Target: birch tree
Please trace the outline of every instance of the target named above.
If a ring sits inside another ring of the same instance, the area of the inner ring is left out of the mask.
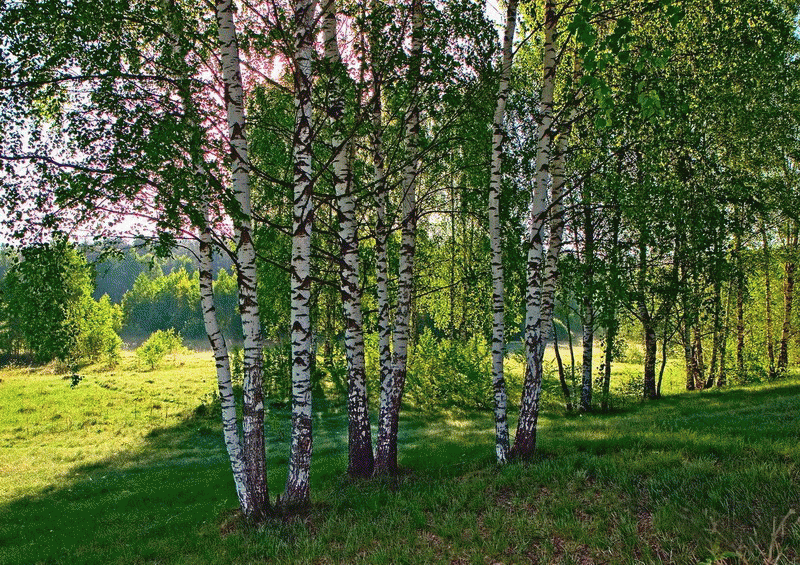
[[[542,87],[540,101],[540,123],[537,133],[538,144],[535,167],[535,184],[532,190],[526,224],[527,266],[526,310],[524,331],[526,366],[519,418],[514,443],[510,453],[512,457],[527,460],[532,457],[535,447],[543,371],[543,353],[551,326],[552,308],[552,297],[549,304],[543,298],[548,296],[549,287],[555,288],[555,271],[545,267],[544,237],[548,208],[548,177],[551,161],[551,149],[553,134],[553,108],[557,60],[556,29],[558,20],[555,0],[547,0],[545,4]],[[551,243],[560,242],[561,234],[551,232]]]
[[[341,253],[340,264],[340,284],[345,331],[345,347],[348,369],[348,472],[351,476],[368,477],[372,474],[374,463],[372,448],[366,379],[363,326],[361,303],[361,284],[359,278],[358,233],[351,167],[351,144],[344,124],[345,90],[343,82],[349,78],[342,64],[337,37],[337,23],[332,1],[326,8],[323,23],[325,56],[332,76],[332,94],[327,112],[333,130],[332,147],[332,168],[339,228],[338,236]]]
[[[502,191],[502,172],[505,112],[509,91],[511,75],[518,0],[509,0],[506,9],[505,31],[503,37],[501,70],[493,124],[488,205],[489,233],[491,250],[492,290],[492,373],[494,400],[495,430],[495,447],[497,463],[506,463],[510,443],[507,418],[507,404],[508,400],[504,375],[505,333],[505,300],[501,225],[500,220],[500,203]]]
[[[264,432],[264,407],[262,385],[262,345],[257,293],[256,255],[252,237],[252,217],[250,187],[250,168],[244,111],[243,91],[237,37],[233,14],[232,0],[218,0],[214,5],[218,28],[225,104],[228,127],[230,158],[232,165],[231,180],[236,207],[232,215],[235,230],[237,277],[240,309],[244,339],[243,428],[243,441],[245,472],[250,500],[248,517],[255,520],[262,520],[270,510],[266,474],[266,458]]]
[[[305,505],[310,501],[309,480],[312,450],[312,385],[311,376],[313,345],[310,312],[311,288],[311,235],[313,219],[312,120],[312,69],[314,28],[317,4],[315,0],[296,0],[293,4],[294,32],[293,59],[296,117],[293,144],[294,176],[294,191],[291,264],[290,270],[291,284],[292,396],[292,437],[288,476],[283,502],[292,505]]]
[[[401,242],[398,281],[398,294],[393,339],[392,372],[383,379],[375,459],[375,474],[394,474],[397,470],[397,441],[399,414],[407,370],[407,355],[413,286],[417,218],[416,187],[419,170],[419,143],[420,125],[419,84],[423,43],[422,30],[424,19],[422,0],[412,0],[410,7],[411,31],[411,47],[408,70],[409,96],[409,106],[406,117],[405,134],[406,163],[403,171],[401,209]]]

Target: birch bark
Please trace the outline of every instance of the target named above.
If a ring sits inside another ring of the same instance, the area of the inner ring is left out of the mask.
[[[350,144],[344,131],[343,116],[345,103],[343,79],[345,75],[337,39],[337,24],[333,1],[327,7],[323,24],[325,55],[332,74],[333,95],[328,110],[328,118],[333,130],[332,147],[334,152],[332,166],[339,224],[339,241],[341,253],[340,274],[340,285],[345,331],[345,346],[348,369],[348,473],[352,476],[367,477],[372,474],[374,462],[372,448],[366,381],[364,345],[359,268],[357,228],[350,162]]]
[[[380,405],[383,418],[380,423],[385,425],[384,407],[388,406],[393,388],[393,379],[391,345],[392,330],[390,316],[390,304],[388,284],[388,246],[389,228],[386,215],[387,199],[387,188],[383,147],[382,98],[382,75],[380,69],[379,50],[378,45],[381,40],[378,26],[373,24],[370,39],[370,63],[373,86],[371,110],[372,116],[372,126],[370,138],[373,167],[373,180],[376,192],[376,289],[378,308],[377,322],[379,338],[379,356],[381,389],[380,396]],[[373,2],[371,6],[376,7],[377,2]]]
[[[584,254],[585,270],[583,274],[583,293],[582,374],[580,403],[579,412],[589,412],[592,408],[592,399],[593,387],[592,376],[594,329],[594,302],[593,298],[594,272],[593,266],[594,258],[594,226],[589,191],[584,189],[583,207],[584,223]]]
[[[251,495],[248,488],[242,441],[239,429],[235,397],[232,385],[230,365],[227,344],[219,326],[213,295],[213,240],[210,216],[209,176],[203,157],[203,144],[200,126],[200,118],[193,100],[188,78],[179,83],[178,91],[183,103],[184,118],[190,130],[189,146],[188,150],[200,193],[200,205],[202,221],[197,226],[200,232],[198,261],[200,300],[205,330],[213,352],[220,400],[223,437],[233,476],[235,489],[242,513],[247,516],[252,513]],[[173,26],[173,54],[177,59],[184,56],[180,49],[179,40],[181,29],[178,20],[177,8],[174,1],[167,2],[167,9],[174,15]]]
[[[492,299],[493,328],[492,333],[492,370],[494,401],[496,459],[501,465],[507,461],[509,448],[509,435],[507,417],[507,394],[504,373],[504,354],[505,350],[504,327],[504,277],[502,257],[502,238],[500,216],[500,199],[502,180],[505,111],[509,90],[513,57],[513,45],[516,23],[518,0],[510,0],[507,5],[505,30],[502,51],[502,66],[494,117],[488,205],[489,233],[491,249]]]
[[[247,487],[247,478],[241,436],[239,432],[235,398],[232,384],[229,357],[226,341],[219,327],[213,295],[212,251],[213,242],[209,222],[208,213],[205,212],[205,222],[200,237],[199,262],[199,281],[202,313],[206,332],[214,355],[221,409],[223,436],[233,475],[235,487],[241,510],[247,516],[252,514],[250,494]]]
[[[245,125],[243,94],[238,45],[233,15],[232,0],[217,0],[215,7],[219,40],[232,169],[231,179],[236,209],[231,211],[235,232],[239,302],[244,338],[243,448],[248,488],[251,498],[251,510],[247,517],[256,520],[262,520],[269,510],[269,500],[267,491],[264,428],[264,410],[262,384],[262,341],[257,296],[256,256],[252,240],[252,219],[249,176],[250,166]]]
[[[310,315],[311,285],[311,236],[313,220],[312,151],[312,84],[313,32],[316,4],[315,0],[296,0],[293,4],[295,29],[293,53],[296,119],[293,142],[294,186],[292,244],[290,274],[291,296],[292,396],[292,437],[287,482],[284,494],[284,502],[289,505],[306,505],[310,502],[309,479],[313,443],[312,430],[312,381],[311,377],[313,345]]]
[[[419,165],[420,108],[418,98],[423,40],[422,35],[423,17],[421,0],[411,0],[411,52],[408,74],[410,85],[410,102],[405,133],[407,160],[403,173],[401,211],[402,215],[397,304],[393,342],[392,377],[385,400],[380,409],[378,434],[375,457],[375,474],[394,474],[397,470],[397,439],[399,415],[406,376],[407,356],[412,299],[417,217],[416,187]]]
[[[548,315],[552,316],[552,305],[543,300],[549,287],[555,285],[555,271],[544,267],[545,260],[543,242],[543,235],[547,214],[547,184],[551,159],[551,150],[556,62],[556,28],[557,18],[554,0],[548,0],[545,5],[543,82],[540,102],[541,120],[538,130],[538,146],[535,166],[536,180],[529,207],[526,234],[528,248],[526,272],[527,276],[525,338],[526,370],[516,436],[509,456],[523,460],[529,460],[534,453],[542,382],[542,360],[550,323]]]

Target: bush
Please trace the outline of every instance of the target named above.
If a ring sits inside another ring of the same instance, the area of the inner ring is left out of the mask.
[[[95,301],[90,297],[86,299],[84,319],[76,343],[75,353],[78,358],[96,362],[103,359],[110,367],[119,363],[122,341],[118,333],[121,326],[122,312],[120,306],[111,303],[108,295],[104,295],[99,301]]]
[[[482,409],[490,408],[493,404],[491,373],[491,357],[488,345],[481,337],[475,337],[465,342],[443,338],[437,338],[427,329],[418,339],[411,352],[406,384],[406,394],[415,405],[426,408],[443,407],[478,408]]]
[[[167,354],[175,354],[185,349],[183,345],[182,336],[173,330],[158,330],[151,335],[136,351],[136,355],[140,362],[146,366],[149,370],[153,370],[164,358]]]

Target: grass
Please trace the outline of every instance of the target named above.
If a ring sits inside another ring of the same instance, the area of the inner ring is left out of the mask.
[[[256,529],[241,526],[235,512],[236,502],[216,416],[203,409],[214,390],[213,366],[207,353],[181,356],[154,372],[137,372],[130,356],[114,372],[88,371],[74,390],[60,375],[25,369],[3,370],[0,380],[0,564],[286,563],[768,563],[769,550],[784,552],[783,564],[800,561],[800,525],[790,516],[781,532],[779,521],[792,509],[800,510],[800,383],[797,377],[771,384],[670,396],[657,402],[628,404],[625,409],[608,415],[565,416],[552,398],[541,418],[538,455],[531,465],[494,466],[492,416],[485,412],[404,413],[401,423],[401,476],[394,480],[352,482],[343,477],[346,461],[346,414],[334,408],[316,414],[312,490],[314,505],[305,515],[278,519]],[[288,456],[288,413],[272,410],[268,416],[270,492],[282,491]]]

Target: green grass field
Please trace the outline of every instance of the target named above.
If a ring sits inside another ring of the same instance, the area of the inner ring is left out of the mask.
[[[154,372],[137,372],[129,354],[113,372],[88,371],[75,389],[61,375],[25,369],[0,370],[0,564],[12,564],[421,563],[797,563],[800,559],[800,528],[795,515],[780,523],[790,510],[800,510],[800,379],[793,377],[773,384],[670,396],[654,403],[629,403],[614,414],[567,416],[552,397],[541,419],[538,456],[529,467],[515,464],[499,469],[493,464],[493,426],[490,412],[405,413],[401,421],[400,463],[404,473],[396,480],[353,482],[346,479],[346,414],[334,408],[316,414],[312,488],[313,506],[305,515],[275,519],[257,530],[242,526],[235,515],[236,500],[216,416],[203,409],[213,397],[215,380],[210,354],[193,353],[165,363]],[[271,494],[282,491],[288,454],[289,414],[273,410],[267,417]]]

